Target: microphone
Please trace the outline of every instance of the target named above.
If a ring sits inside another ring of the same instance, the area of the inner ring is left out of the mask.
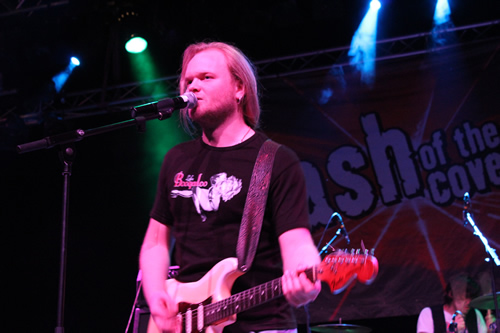
[[[464,203],[464,210],[468,210],[470,207],[470,196],[468,192],[465,192],[464,195],[463,199]]]
[[[349,237],[346,229],[342,219],[340,215],[338,215],[340,227],[340,230],[342,234],[346,240],[348,244],[350,243],[350,239]]]
[[[160,119],[162,119],[170,116],[173,111],[180,109],[187,108],[191,109],[197,106],[197,99],[193,92],[187,92],[186,93],[177,97],[165,99],[137,106],[132,108],[132,117],[134,118],[139,115],[144,114],[159,113]]]
[[[468,222],[468,211],[471,205],[470,202],[470,196],[468,192],[465,192],[463,198],[463,216],[464,226],[466,226]]]
[[[455,319],[458,314],[463,315],[461,311],[458,310],[453,314],[452,319],[449,325],[448,330],[450,332],[456,332],[456,329],[457,325],[455,321]]]

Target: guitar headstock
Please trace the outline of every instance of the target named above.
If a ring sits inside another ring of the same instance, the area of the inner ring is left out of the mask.
[[[317,271],[318,278],[328,284],[332,293],[337,294],[341,292],[355,279],[365,284],[369,284],[373,282],[378,272],[378,261],[373,255],[373,249],[370,254],[368,250],[361,251],[352,249],[349,253],[347,250],[341,251],[339,250],[327,255],[322,261]]]

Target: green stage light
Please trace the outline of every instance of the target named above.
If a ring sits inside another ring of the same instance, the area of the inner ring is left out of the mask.
[[[133,36],[129,39],[125,45],[126,50],[130,53],[134,53],[134,54],[143,52],[147,47],[148,43],[147,42],[144,38],[137,36],[131,35]]]
[[[144,185],[143,193],[145,194],[144,198],[150,202],[154,199],[156,184],[159,171],[165,154],[170,148],[179,143],[192,139],[179,125],[180,122],[177,111],[171,118],[164,121],[154,121],[148,122],[146,131],[142,137],[144,145],[142,149],[144,156],[142,160],[143,165],[141,169],[143,177],[142,182]],[[139,88],[140,94],[144,96],[150,96],[152,100],[157,100],[178,94],[178,93],[170,91],[163,81],[157,79],[159,72],[151,55],[148,49],[143,52],[138,54],[128,54],[130,65],[131,73],[136,80],[142,83]]]

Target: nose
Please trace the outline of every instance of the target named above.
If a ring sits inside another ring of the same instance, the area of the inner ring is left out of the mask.
[[[187,89],[187,91],[193,91],[191,92],[199,91],[199,79],[195,78],[188,84]]]

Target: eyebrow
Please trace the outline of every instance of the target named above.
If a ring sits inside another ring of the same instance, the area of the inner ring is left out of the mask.
[[[194,75],[187,75],[184,77],[184,81],[187,81],[195,77],[198,77],[210,75],[214,76],[216,75],[212,72],[207,71],[205,72],[201,72],[197,73]]]

